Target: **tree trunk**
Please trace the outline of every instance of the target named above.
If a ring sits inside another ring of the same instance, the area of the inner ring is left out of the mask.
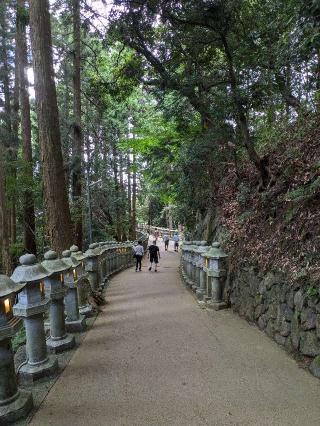
[[[9,246],[8,223],[7,210],[6,193],[5,186],[6,188],[5,179],[5,148],[0,140],[0,233],[1,263],[0,271],[5,274],[10,275],[11,273],[11,259],[9,250]]]
[[[122,153],[119,153],[119,181],[121,190],[123,190],[123,157]]]
[[[295,97],[291,92],[291,90],[286,78],[282,75],[281,74],[276,72],[275,75],[275,79],[280,92],[282,97],[285,102],[287,107],[291,107],[297,111],[298,113],[301,108],[301,104],[298,98]]]
[[[128,207],[129,227],[129,237],[132,241],[133,240],[132,223],[132,202],[131,183],[131,168],[130,155],[128,152],[127,157],[127,187]]]
[[[14,189],[12,192],[10,199],[10,241],[12,245],[16,244],[17,236],[16,210],[17,194],[17,153],[19,142],[19,99],[19,75],[18,64],[17,49],[16,47],[15,56],[15,77],[13,99],[13,106],[12,129],[12,143],[10,151],[10,174],[13,184]]]
[[[68,67],[68,63],[67,58],[65,58],[62,66],[63,72],[63,88],[64,86],[63,104],[61,110],[63,120],[61,124],[61,136],[62,152],[63,158],[69,159],[70,143],[70,137],[69,133],[71,104],[70,99],[70,87],[69,80],[70,80]],[[70,166],[69,162],[65,161],[64,168],[66,189],[70,187]]]
[[[173,229],[173,223],[172,214],[169,208],[168,213],[168,217],[169,229]]]
[[[137,189],[137,185],[136,166],[136,157],[134,153],[133,155],[133,169],[132,188],[132,236],[135,241],[136,237],[136,203]]]
[[[118,154],[117,150],[116,143],[117,142],[113,141],[111,146],[112,150],[112,165],[113,171],[114,185],[116,197],[116,202],[115,206],[116,216],[118,219],[115,223],[116,229],[115,229],[118,241],[121,241],[121,225],[120,221],[119,200],[119,196],[118,167]]]
[[[22,146],[23,159],[25,163],[25,172],[28,182],[33,183],[33,166],[31,129],[30,106],[28,88],[27,71],[28,63],[26,37],[26,27],[24,18],[25,14],[25,0],[18,0],[17,21],[17,48],[19,79],[19,89],[21,109],[21,124]],[[28,188],[23,195],[24,236],[24,246],[26,251],[30,253],[36,254],[35,217],[33,191]]]
[[[317,54],[317,64],[315,73],[316,79],[316,102],[315,100],[317,110],[319,113],[320,109],[320,49],[318,49]]]
[[[245,111],[243,107],[241,99],[239,94],[237,78],[234,69],[232,56],[229,47],[227,40],[224,35],[221,35],[221,39],[224,49],[227,62],[231,88],[232,95],[236,110],[237,114],[237,120],[239,128],[241,133],[244,146],[247,150],[248,156],[252,163],[254,164],[260,175],[262,187],[265,188],[268,184],[270,180],[270,174],[265,160],[260,157],[255,149],[252,139],[250,135],[249,125]]]
[[[86,138],[85,144],[87,161],[86,166],[86,172],[87,194],[87,206],[88,212],[87,216],[88,224],[88,243],[91,244],[92,242],[93,231],[92,228],[92,212],[91,197],[90,180],[91,158],[90,142],[89,138]]]
[[[11,107],[9,70],[7,44],[7,32],[6,5],[2,11],[0,18],[0,34],[1,38],[0,53],[0,63],[2,66],[1,74],[3,95],[4,95],[4,103],[2,112],[5,132],[3,137],[0,141],[0,238],[2,265],[3,272],[7,274],[11,274],[10,238],[11,226],[9,202],[7,191],[7,177],[6,173],[11,173],[11,170],[6,167],[6,159],[11,157],[10,149],[13,145],[12,130],[12,111]]]
[[[72,152],[73,156],[72,173],[72,194],[75,210],[75,216],[74,220],[75,228],[75,240],[80,249],[83,245],[82,202],[82,159],[83,145],[82,138],[81,115],[81,70],[80,72],[81,62],[80,54],[81,46],[80,21],[80,0],[73,0],[73,40],[74,44],[73,75],[73,94],[74,98],[73,109],[74,116],[73,131],[73,137]]]
[[[48,0],[30,0],[30,23],[34,73],[35,77],[35,89],[41,153],[43,175],[44,195],[46,209],[47,229],[50,244],[52,248],[59,252],[64,250],[73,243],[70,212],[65,183],[63,161],[62,154],[56,91],[54,80],[51,39],[51,29]]]

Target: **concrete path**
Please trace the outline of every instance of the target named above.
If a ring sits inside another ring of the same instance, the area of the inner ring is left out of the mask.
[[[215,312],[211,314],[199,308],[193,297],[181,284],[178,273],[179,255],[171,251],[163,255],[158,273],[148,272],[146,260],[142,272],[136,273],[132,270],[127,270],[114,278],[107,292],[108,303],[66,369],[50,392],[32,421],[32,426],[92,426],[223,425],[287,425],[320,426],[320,382],[298,366],[283,350],[261,332],[230,311]]]

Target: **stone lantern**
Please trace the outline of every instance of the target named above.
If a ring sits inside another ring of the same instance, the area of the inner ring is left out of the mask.
[[[120,244],[118,241],[116,244],[115,242],[114,253],[115,254],[114,261],[115,265],[114,266],[114,271],[116,274],[119,270],[119,262],[121,250],[119,243]]]
[[[113,243],[110,248],[110,275],[113,275],[114,271],[115,273],[116,265],[116,248],[115,243]]]
[[[117,251],[118,253],[117,266],[117,270],[120,271],[122,270],[123,266],[123,243],[119,243]]]
[[[182,243],[181,250],[182,248],[181,265],[182,263],[181,267],[183,275],[186,274],[187,266],[187,247],[191,245],[191,241],[185,241]]]
[[[116,273],[117,271],[117,258],[118,260],[117,244],[118,243],[114,242],[111,247],[111,268],[112,274]]]
[[[106,249],[105,245],[103,243],[99,243],[99,248],[98,267],[99,276],[98,279],[101,287],[102,286],[103,287],[104,286],[105,278],[105,265]]]
[[[33,382],[41,378],[55,374],[58,369],[58,362],[55,356],[48,356],[46,343],[46,339],[44,325],[44,313],[50,305],[50,301],[46,296],[44,292],[44,281],[48,276],[49,272],[41,265],[36,263],[36,257],[32,254],[27,254],[20,257],[19,261],[21,265],[16,268],[10,278],[17,283],[26,283],[26,285],[18,295],[18,301],[13,307],[13,314],[17,317],[22,317],[26,333],[26,342],[27,362],[19,369],[19,377],[22,382]]]
[[[97,292],[99,289],[99,280],[98,269],[99,271],[98,262],[98,258],[99,254],[96,248],[99,247],[95,244],[91,244],[88,249],[85,253],[86,258],[85,269],[88,274],[88,278],[93,292]]]
[[[195,283],[192,288],[196,293],[198,297],[203,293],[199,292],[201,284],[201,273],[203,273],[203,269],[204,261],[202,254],[206,252],[209,248],[207,245],[206,241],[201,241],[194,251],[193,263],[194,265],[194,281]]]
[[[125,268],[126,258],[126,248],[125,243],[121,243],[120,254],[120,268],[121,270]]]
[[[114,252],[115,254],[114,263],[115,261],[114,270],[115,273],[119,271],[120,267],[120,255],[121,251],[120,244],[118,241],[115,245]]]
[[[75,339],[73,335],[66,333],[65,316],[65,310],[64,299],[66,292],[66,287],[64,283],[64,277],[67,271],[71,269],[69,265],[68,265],[60,259],[55,251],[50,250],[44,254],[44,260],[41,265],[49,271],[49,276],[44,279],[45,286],[45,290],[51,300],[50,311],[50,336],[47,340],[47,346],[52,353],[59,353],[71,349],[75,346]]]
[[[78,279],[85,275],[85,258],[86,258],[82,251],[79,250],[78,246],[74,245],[73,245],[70,247],[71,257],[80,262],[80,264],[77,268],[77,271]]]
[[[77,288],[79,280],[81,276],[81,269],[82,271],[81,261],[76,260],[75,258],[71,256],[71,250],[65,250],[62,254],[62,260],[71,268],[64,275],[64,279],[65,283],[68,287],[64,300],[65,304],[66,317],[66,321],[65,323],[67,332],[80,332],[84,330],[86,326],[85,316],[79,314],[79,305]]]
[[[211,248],[207,252],[203,254],[205,261],[204,271],[206,272],[207,278],[207,302],[208,306],[216,310],[226,309],[227,305],[222,299],[223,295],[224,284],[224,280],[226,275],[226,259],[228,256],[220,247],[220,242],[213,242]]]
[[[186,271],[185,269],[186,275],[186,283],[190,288],[193,284],[192,277],[192,251],[195,247],[195,245],[193,241],[185,247],[184,252],[185,250]]]
[[[87,277],[87,273],[85,270],[85,265],[86,255],[80,251],[77,246],[74,245],[70,247],[71,257],[80,262],[80,264],[77,268],[77,276],[78,280],[77,287],[78,298],[79,308],[79,314],[87,317],[91,317],[94,311],[93,307],[88,302],[88,294],[91,290],[91,287]]]
[[[111,274],[111,251],[110,246],[108,243],[105,247],[105,268],[106,278],[108,278]]]
[[[131,266],[133,262],[132,247],[132,243],[129,241],[127,241],[126,244],[126,266],[129,267]]]
[[[32,393],[18,389],[14,364],[14,358],[11,343],[12,338],[20,326],[20,320],[13,317],[13,307],[15,300],[16,294],[24,288],[25,283],[17,284],[8,277],[4,275],[0,275],[0,424],[6,424],[17,420],[28,415],[33,406]]]
[[[196,275],[196,262],[198,259],[198,253],[197,251],[200,245],[201,245],[201,241],[194,241],[193,247],[190,251],[190,256],[191,254],[190,261],[191,266],[190,275],[190,286],[194,291],[197,286]]]

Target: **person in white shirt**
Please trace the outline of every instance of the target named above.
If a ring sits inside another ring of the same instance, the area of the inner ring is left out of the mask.
[[[165,251],[167,251],[168,250],[169,242],[170,239],[168,234],[164,234],[163,239],[165,246]]]
[[[141,270],[141,262],[144,255],[144,250],[141,240],[140,242],[139,240],[137,245],[133,247],[134,255],[136,259],[136,272],[138,271],[138,267],[140,272]]]
[[[179,242],[180,239],[177,233],[175,233],[173,237],[174,247],[174,251],[178,252]]]

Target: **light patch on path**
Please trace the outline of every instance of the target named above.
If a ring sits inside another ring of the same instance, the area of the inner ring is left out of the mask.
[[[54,386],[31,422],[31,426],[136,426],[179,425],[187,426],[218,425],[269,426],[320,425],[320,382],[298,366],[287,354],[265,335],[230,311],[209,313],[199,308],[193,297],[181,284],[178,272],[179,255],[172,251],[163,253],[158,273],[148,271],[147,259],[143,264],[143,271],[137,273],[132,269],[123,272],[113,279],[107,293],[108,304],[100,315],[63,373]]]

